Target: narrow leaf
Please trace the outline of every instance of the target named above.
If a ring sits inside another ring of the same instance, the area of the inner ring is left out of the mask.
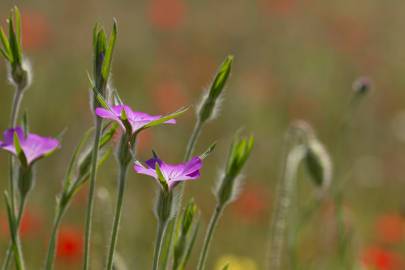
[[[117,33],[117,24],[116,20],[114,20],[112,33],[111,33],[109,41],[109,44],[106,51],[104,60],[102,66],[102,77],[103,77],[105,81],[107,81],[109,76],[110,70],[111,70],[112,56],[116,41]]]

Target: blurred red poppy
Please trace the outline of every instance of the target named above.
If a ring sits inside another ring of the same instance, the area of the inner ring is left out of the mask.
[[[188,104],[188,98],[182,90],[182,86],[181,86],[180,82],[173,80],[167,79],[169,80],[163,80],[155,84],[152,88],[152,97],[160,113],[164,114],[172,112]]]
[[[66,226],[61,228],[58,237],[57,249],[56,253],[58,259],[69,262],[73,262],[80,261],[83,253],[83,235],[82,231],[74,227]]]
[[[362,261],[364,266],[368,267],[372,269],[381,270],[398,270],[403,269],[402,266],[401,259],[399,255],[391,251],[375,246],[370,246],[365,249],[362,254]]]
[[[51,31],[50,24],[45,16],[41,13],[37,11],[27,10],[22,10],[22,21],[23,45],[24,49],[29,50],[34,50],[43,48],[49,43]]]
[[[21,221],[20,228],[20,236],[23,238],[31,236],[35,236],[38,231],[41,227],[41,220],[38,215],[33,214],[31,211],[26,210],[26,211]],[[9,235],[9,231],[8,220],[6,216],[2,215],[0,218],[1,229],[2,235],[6,236],[7,238]]]
[[[233,206],[234,213],[240,218],[244,221],[249,222],[256,222],[264,217],[269,205],[270,200],[265,192],[264,192],[262,187],[253,185],[248,185],[244,187],[244,188],[238,199]]]
[[[149,2],[148,13],[148,17],[152,26],[159,30],[173,30],[181,26],[184,21],[185,17],[186,10],[186,6],[183,0],[152,0]]]
[[[405,224],[404,219],[401,215],[397,214],[387,214],[379,217],[376,222],[375,226],[378,239],[380,241],[387,244],[395,244],[401,242],[403,239],[405,230],[404,229]]]

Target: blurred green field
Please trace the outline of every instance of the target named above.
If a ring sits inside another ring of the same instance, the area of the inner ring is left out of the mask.
[[[232,76],[228,84],[219,119],[207,125],[196,150],[203,151],[213,140],[218,140],[218,149],[205,163],[201,180],[187,185],[187,197],[194,197],[201,210],[203,221],[207,223],[215,203],[212,188],[224,163],[231,136],[240,127],[256,135],[256,146],[245,172],[245,186],[238,201],[226,209],[215,236],[209,259],[209,269],[217,269],[217,262],[230,257],[237,262],[232,270],[252,270],[264,268],[266,242],[276,187],[280,175],[283,137],[290,121],[303,118],[314,127],[348,182],[344,195],[345,222],[352,236],[351,253],[360,266],[369,256],[382,257],[392,263],[377,269],[388,270],[405,269],[405,203],[403,192],[405,186],[403,166],[405,159],[405,74],[404,2],[369,0],[348,1],[292,0],[272,0],[204,1],[188,0],[108,1],[104,0],[26,1],[2,0],[0,4],[0,19],[4,26],[10,8],[17,4],[23,15],[24,49],[32,64],[34,75],[33,85],[26,94],[22,108],[28,112],[32,131],[54,137],[66,127],[61,150],[45,161],[38,164],[36,188],[31,196],[22,239],[30,269],[39,269],[45,255],[49,228],[53,218],[55,195],[59,192],[66,164],[82,133],[93,124],[89,106],[89,85],[86,73],[92,69],[91,35],[93,25],[98,21],[109,29],[114,17],[118,20],[119,30],[113,65],[113,82],[123,98],[136,110],[162,114],[171,112],[184,105],[196,105],[219,65],[228,53],[235,56]],[[130,172],[118,249],[129,269],[149,269],[151,263],[156,224],[152,211],[156,187],[152,179]],[[333,269],[337,252],[337,242],[332,201],[326,201],[303,229],[299,254],[300,269]],[[115,196],[116,162],[112,157],[98,174],[98,200],[96,206],[93,269],[102,269]],[[175,127],[157,128],[144,134],[140,140],[138,159],[149,159],[151,148],[156,149],[164,159],[174,162],[181,161],[195,118],[191,111],[180,119]],[[80,254],[75,253],[75,244],[80,243],[86,200],[86,189],[72,205],[65,218],[64,228],[75,242],[58,255],[56,269],[80,269]],[[373,89],[356,110],[349,135],[343,149],[338,149],[339,122],[347,111],[353,81],[364,74],[372,79]],[[13,89],[7,82],[6,67],[2,60],[0,67],[0,131],[7,128]],[[300,173],[299,186],[294,207],[297,212],[304,210],[314,193],[305,173]],[[4,205],[0,202],[0,259],[6,247],[8,236]],[[8,181],[8,155],[0,153],[0,190],[6,189]],[[201,245],[197,245],[190,265],[194,265]],[[200,243],[204,235],[202,230],[199,235]]]

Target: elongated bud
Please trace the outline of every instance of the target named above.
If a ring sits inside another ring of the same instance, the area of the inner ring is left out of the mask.
[[[94,69],[93,74],[94,72],[93,86],[98,93],[105,99],[107,100],[110,95],[109,91],[110,87],[108,85],[111,71],[112,61],[112,57],[116,41],[117,33],[117,24],[114,19],[113,29],[109,38],[107,42],[107,36],[103,28],[97,24],[96,25],[93,30],[93,44],[94,64],[93,62]],[[95,96],[93,99],[93,110],[97,107],[101,107],[97,98]]]
[[[0,28],[0,39],[2,46],[0,49],[0,53],[1,53],[8,63],[9,70],[8,75],[9,81],[16,87],[21,91],[25,90],[29,86],[31,82],[32,75],[31,68],[29,63],[23,56],[22,44],[21,31],[21,16],[18,8],[14,7],[11,11],[10,17],[7,21],[8,27],[8,37],[7,37],[3,28]]]
[[[237,133],[231,146],[225,171],[218,184],[216,192],[217,202],[222,206],[233,201],[237,197],[238,193],[238,188],[240,184],[240,177],[238,177],[250,154],[254,144],[254,136],[247,137],[249,138],[240,137],[238,132]]]
[[[305,160],[308,171],[316,185],[323,188],[327,188],[330,184],[332,179],[332,163],[329,155],[322,143],[318,140],[314,138],[310,140],[307,144],[307,150]]]
[[[230,74],[233,60],[233,56],[228,56],[225,60],[221,65],[214,79],[210,88],[203,98],[197,111],[198,119],[201,123],[203,123],[214,118],[219,108],[220,104],[220,99],[227,81]]]

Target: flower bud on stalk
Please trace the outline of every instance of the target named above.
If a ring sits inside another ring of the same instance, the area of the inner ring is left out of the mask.
[[[252,136],[245,138],[240,136],[238,131],[237,132],[232,143],[223,175],[218,183],[215,194],[217,199],[217,203],[208,226],[202,250],[198,263],[197,270],[204,270],[210,245],[213,235],[215,229],[221,215],[226,205],[234,201],[237,197],[241,179],[240,173],[251,153],[254,143],[254,137]]]
[[[3,28],[0,28],[0,39],[2,44],[2,48],[0,48],[1,53],[8,63],[9,73],[9,79],[10,83],[14,85],[18,91],[23,91],[28,88],[31,83],[32,75],[31,68],[28,60],[24,59],[22,49],[21,24],[21,17],[19,9],[16,6],[11,12],[9,19],[7,20],[8,28],[8,37],[7,37]]]
[[[197,111],[198,120],[200,123],[204,123],[207,121],[214,119],[217,114],[219,110],[220,104],[220,100],[228,78],[230,76],[233,59],[233,56],[228,56],[225,60],[221,65],[215,77],[209,90],[205,94]]]

